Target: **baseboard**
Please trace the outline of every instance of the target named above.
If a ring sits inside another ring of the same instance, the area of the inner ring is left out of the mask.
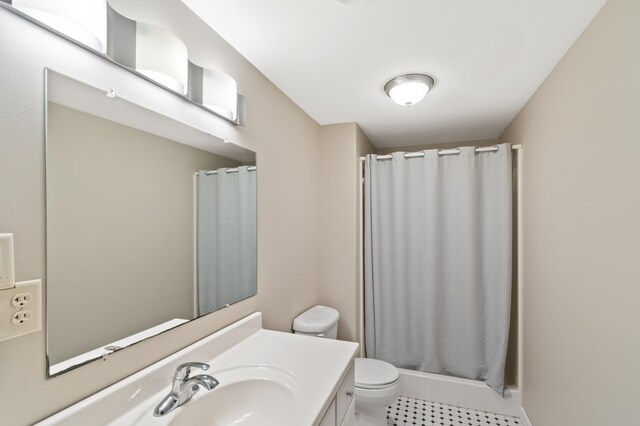
[[[533,426],[523,406],[520,408],[521,412],[520,417],[522,421],[524,426]]]

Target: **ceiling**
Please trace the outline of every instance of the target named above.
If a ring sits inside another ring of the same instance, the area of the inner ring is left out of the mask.
[[[607,0],[360,0],[348,5],[332,0],[181,0],[252,63],[289,97],[321,125],[356,121],[378,148],[497,138],[503,131]],[[436,81],[434,88],[421,103],[408,108],[397,105],[384,94],[383,86],[391,77],[414,72],[430,74]]]

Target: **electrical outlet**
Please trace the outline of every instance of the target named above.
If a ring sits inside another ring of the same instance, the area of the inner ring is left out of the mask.
[[[16,312],[12,316],[11,320],[14,325],[19,326],[20,326],[27,323],[31,320],[32,314],[30,310],[20,310]]]
[[[30,293],[19,293],[12,297],[11,302],[12,306],[19,309],[19,308],[23,308],[28,305],[31,301],[32,297]]]
[[[28,281],[15,283],[15,288],[0,290],[0,342],[41,330],[42,326],[42,287],[41,280]]]

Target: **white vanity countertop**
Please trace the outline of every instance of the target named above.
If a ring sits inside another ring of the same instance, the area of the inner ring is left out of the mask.
[[[43,421],[40,425],[86,425],[88,421],[92,424],[121,425],[164,425],[170,423],[174,412],[177,416],[181,410],[188,409],[189,403],[162,417],[153,417],[152,410],[170,389],[170,379],[176,366],[184,362],[196,361],[210,363],[210,369],[205,373],[215,377],[218,372],[222,385],[225,372],[239,368],[264,366],[284,372],[296,383],[297,412],[292,413],[291,424],[298,426],[314,425],[318,423],[356,355],[358,345],[354,343],[265,330],[261,328],[261,313],[255,313],[203,339]],[[191,404],[198,398],[215,397],[215,390],[198,392]]]
[[[298,381],[308,403],[303,413],[300,425],[311,425],[320,420],[326,409],[330,405],[332,396],[337,390],[342,378],[347,372],[356,354],[358,347],[356,343],[325,339],[314,337],[297,335],[265,330],[261,330],[256,333],[212,361],[211,369],[215,378],[216,364],[227,365],[251,365],[264,364],[282,369],[291,373]]]

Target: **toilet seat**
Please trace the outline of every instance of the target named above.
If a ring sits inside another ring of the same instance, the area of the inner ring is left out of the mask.
[[[398,382],[399,378],[399,374],[396,367],[384,361],[367,358],[355,358],[355,387],[363,389],[384,389],[392,386]]]

